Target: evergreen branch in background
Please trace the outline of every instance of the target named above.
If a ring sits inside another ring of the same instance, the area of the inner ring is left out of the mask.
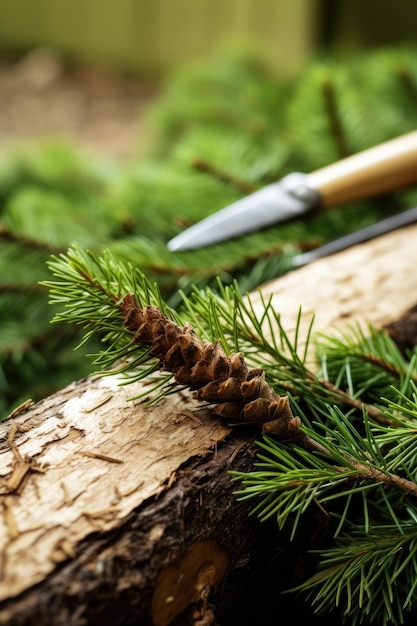
[[[306,363],[308,345],[300,348],[296,331],[294,340],[290,341],[270,300],[263,301],[262,311],[256,312],[249,297],[243,297],[236,285],[223,285],[219,280],[216,291],[194,289],[176,312],[166,304],[156,284],[150,282],[143,273],[105,253],[100,257],[76,246],[48,263],[56,279],[43,283],[49,288],[52,302],[62,308],[53,319],[83,326],[86,341],[98,334],[103,344],[94,361],[107,372],[124,374],[121,384],[155,375],[160,369],[169,376],[153,386],[158,398],[184,386],[193,390],[197,401],[204,402],[232,424],[250,423],[263,426],[254,470],[248,473],[232,473],[232,479],[241,484],[236,496],[254,502],[253,512],[263,521],[274,517],[280,529],[289,529],[290,540],[296,541],[307,533],[312,537],[325,529],[325,537],[308,579],[297,583],[291,591],[303,594],[319,614],[335,611],[350,624],[400,624],[417,603],[415,576],[417,557],[417,501],[415,429],[417,421],[416,350],[406,358],[401,356],[388,334],[369,327],[369,334],[354,327],[337,338],[320,336],[317,344],[322,366],[318,374],[310,370]],[[379,397],[378,407],[366,401],[376,395],[375,389],[391,390],[387,398]],[[355,365],[357,360],[366,367],[367,382],[360,367]],[[311,327],[307,344],[315,340]],[[317,521],[311,528],[311,513]]]
[[[0,270],[0,304],[0,317],[7,327],[16,327],[16,316],[8,295],[27,290],[28,304],[22,311],[22,333],[27,341],[18,343],[10,341],[0,359],[3,376],[0,387],[0,409],[3,416],[28,396],[36,400],[85,374],[87,366],[79,351],[69,359],[75,338],[61,327],[62,341],[57,351],[55,337],[59,327],[45,333],[44,322],[48,317],[47,293],[32,300],[40,315],[30,312],[32,286],[45,278],[45,261],[50,253],[65,252],[74,240],[98,254],[109,248],[114,257],[141,268],[151,281],[157,281],[164,299],[174,308],[181,305],[178,289],[190,296],[193,287],[217,289],[217,276],[227,285],[236,280],[243,293],[289,270],[293,256],[417,203],[415,189],[317,214],[216,246],[211,250],[200,249],[191,253],[168,253],[165,242],[187,226],[255,189],[294,171],[310,172],[337,159],[346,152],[354,153],[416,128],[417,122],[415,99],[417,80],[416,48],[375,51],[350,60],[314,60],[295,76],[278,76],[261,57],[245,50],[220,50],[212,59],[180,68],[165,82],[164,89],[151,108],[147,125],[152,128],[153,142],[146,154],[122,165],[84,154],[80,147],[61,143],[10,148],[0,156]],[[49,381],[47,387],[39,379],[39,363],[43,363],[43,377]]]

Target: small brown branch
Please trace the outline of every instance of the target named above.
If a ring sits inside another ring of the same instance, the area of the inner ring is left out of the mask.
[[[405,373],[405,372],[393,364],[382,358],[376,355],[369,353],[365,353],[367,354],[362,355],[363,360],[377,366],[389,374],[393,375],[398,377]],[[417,375],[414,373],[412,373],[411,378],[414,382],[417,382]]]
[[[103,293],[110,300],[114,302],[118,301],[119,297],[113,293],[105,289],[102,284],[98,281],[93,280],[89,274],[81,270],[78,270],[79,275],[89,284]]]
[[[413,76],[408,68],[403,66],[398,68],[397,73],[398,78],[404,90],[410,98],[415,106],[417,103],[417,86]]]
[[[351,154],[346,138],[339,114],[334,86],[329,78],[322,81],[322,92],[324,103],[325,111],[327,115],[329,122],[331,134],[335,141],[338,153],[340,158],[345,158]]]
[[[387,487],[392,487],[398,490],[400,490],[413,497],[417,497],[417,485],[416,483],[395,474],[388,474],[367,465],[361,463],[349,456],[347,459],[349,463],[359,470],[358,475],[352,478],[368,479],[382,483]],[[349,468],[339,467],[338,471],[342,473],[350,471]]]
[[[355,398],[343,390],[337,387],[328,380],[321,380],[320,383],[324,389],[334,395],[338,402],[361,411],[365,408],[369,417],[380,423],[389,424],[390,420],[385,415],[382,410],[373,405],[365,403],[359,398]]]
[[[47,252],[47,253],[56,255],[63,252],[63,249],[59,248],[58,247],[36,239],[14,233],[8,229],[5,225],[0,222],[0,239],[2,239],[19,244],[27,248],[35,249]]]
[[[350,456],[345,455],[347,462],[358,470],[358,474],[353,476],[349,476],[350,479],[366,479],[382,483],[387,487],[391,487],[400,490],[413,497],[417,497],[417,484],[396,474],[389,474],[368,465],[364,464]],[[304,444],[307,450],[331,456],[331,452],[327,448],[310,437],[304,438]],[[339,467],[333,468],[341,473],[352,472],[349,467]]]
[[[233,187],[242,194],[247,195],[256,191],[256,187],[252,184],[237,177],[230,173],[215,166],[209,162],[201,158],[195,158],[192,162],[193,168],[201,172],[209,174],[221,182],[229,185]]]
[[[103,454],[94,452],[94,451],[83,450],[79,452],[84,456],[85,456],[117,464],[123,464],[123,460],[116,458]]]

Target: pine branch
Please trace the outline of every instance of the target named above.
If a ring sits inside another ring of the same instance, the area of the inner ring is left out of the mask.
[[[184,326],[182,318],[165,304],[157,287],[149,283],[141,272],[114,260],[108,253],[100,258],[74,247],[66,258],[64,254],[49,264],[55,275],[67,279],[60,283],[47,282],[52,294],[52,303],[64,303],[68,310],[55,318],[89,326],[85,341],[94,333],[103,336],[109,347],[95,359],[96,364],[109,368],[118,360],[129,359],[123,366],[124,373],[155,358],[161,370],[172,373],[176,383],[196,390],[196,399],[218,404],[215,413],[236,421],[257,421],[262,424],[265,431],[284,438],[288,436],[286,422],[277,424],[282,410],[284,416],[293,419],[291,437],[305,439],[299,432],[299,420],[292,415],[286,400],[284,409],[282,394],[301,397],[311,411],[316,407],[326,415],[329,405],[337,403],[361,411],[363,406],[373,419],[386,423],[388,417],[377,407],[363,402],[352,389],[351,394],[326,379],[321,379],[305,365],[308,343],[301,358],[297,351],[297,336],[293,346],[282,327],[279,316],[269,302],[265,304],[259,320],[248,296],[245,301],[237,286],[226,287],[218,282],[219,296],[207,289],[204,293],[195,290],[190,298],[184,297],[184,304],[190,321],[207,341],[202,341],[187,322]],[[316,443],[304,441],[310,449],[318,448]],[[266,338],[265,329],[270,331],[271,340]],[[136,351],[138,356],[129,361]]]
[[[398,78],[407,94],[412,102],[417,103],[417,84],[415,78],[411,72],[408,67],[399,67],[397,72]]]
[[[208,173],[223,182],[234,187],[239,193],[249,194],[257,190],[252,184],[237,178],[229,173],[214,166],[209,162],[201,158],[194,158],[192,162],[192,167],[201,172]]]
[[[331,132],[337,147],[337,151],[340,159],[345,158],[351,154],[347,144],[347,142],[345,134],[339,114],[334,87],[330,78],[325,78],[322,83],[322,90],[325,110],[327,115]]]
[[[23,235],[13,232],[0,222],[0,240],[9,241],[13,243],[18,244],[23,248],[25,248],[45,251],[51,254],[56,254],[61,251],[57,247],[42,241]]]
[[[410,381],[417,382],[417,371],[415,363],[416,356],[411,349],[407,358],[403,355],[387,329],[376,329],[369,325],[365,329],[358,326],[348,327],[337,335],[318,337],[318,351],[322,359],[322,375],[328,380],[337,381],[337,384],[351,389],[353,380],[360,396],[379,402],[381,397],[389,398],[396,394],[393,387],[406,390],[410,388]]]
[[[322,426],[323,434],[304,426],[305,435],[326,446],[326,454],[311,455],[294,445],[279,443],[266,436],[259,444],[262,452],[258,454],[258,469],[246,475],[234,475],[244,486],[237,494],[243,499],[258,499],[253,511],[263,520],[274,516],[280,528],[290,525],[292,540],[304,532],[303,519],[311,509],[319,511],[331,533],[332,540],[328,537],[326,548],[315,552],[321,555],[316,573],[292,590],[303,594],[320,615],[337,610],[348,623],[402,624],[405,614],[417,605],[417,591],[415,582],[417,502],[415,431],[417,416],[417,387],[410,380],[409,398],[397,391],[398,402],[387,402],[386,414],[391,426],[374,425],[364,413],[363,430],[354,425],[344,414],[334,409],[329,412],[331,423]]]
[[[219,343],[202,342],[189,325],[181,326],[177,323],[178,317],[172,310],[169,318],[163,311],[168,312],[155,285],[151,286],[141,274],[131,268],[117,265],[111,257],[97,258],[74,248],[67,257],[63,256],[50,263],[55,275],[66,281],[45,283],[51,288],[52,302],[66,305],[66,312],[56,315],[55,320],[73,321],[93,328],[86,334],[97,333],[103,334],[110,347],[95,361],[107,366],[123,359],[132,358],[133,353],[138,351],[132,362],[121,367],[123,371],[153,361],[154,365],[146,370],[147,375],[157,369],[172,373],[176,384],[194,389],[196,399],[217,404],[214,413],[230,420],[247,422],[268,423],[271,431],[291,432],[294,439],[302,437],[298,430],[298,420],[292,414],[287,397],[281,397],[266,383],[262,369],[248,369],[241,353],[228,355]],[[122,290],[127,281],[130,287],[136,287],[134,294],[128,291],[123,297]],[[160,306],[143,303],[155,300]]]
[[[317,573],[302,584],[291,590],[295,592],[302,592],[319,615],[337,612],[342,615],[343,621],[353,626],[366,623],[375,623],[381,626],[404,623],[404,619],[415,609],[415,597],[417,585],[415,577],[417,558],[416,518],[414,511],[407,519],[403,520],[400,531],[396,525],[382,525],[366,533],[360,528],[353,528],[322,556]]]
[[[387,417],[379,407],[366,401],[361,395],[366,389],[360,387],[359,380],[355,380],[355,388],[342,386],[343,378],[333,371],[332,383],[329,377],[330,358],[326,358],[327,368],[318,373],[312,371],[305,365],[313,326],[313,319],[301,356],[298,347],[298,333],[296,329],[294,342],[290,341],[281,323],[280,316],[272,305],[272,300],[263,302],[262,311],[257,315],[252,304],[250,296],[243,298],[238,285],[223,286],[219,281],[217,291],[220,297],[209,290],[202,292],[195,289],[189,299],[184,297],[189,318],[202,335],[213,327],[215,320],[222,320],[222,324],[218,325],[216,337],[223,345],[237,351],[244,351],[247,362],[256,367],[263,367],[268,381],[278,393],[288,393],[293,397],[301,397],[311,412],[315,409],[327,416],[327,405],[338,404],[361,412],[363,406],[375,420],[386,423]],[[348,347],[340,348],[341,357],[339,363],[339,368],[348,369],[348,360],[357,349],[353,337],[349,337]],[[329,352],[335,338],[328,338]],[[395,351],[395,344],[388,337],[387,340]],[[381,356],[385,353],[381,345]],[[390,385],[397,379],[391,378]]]

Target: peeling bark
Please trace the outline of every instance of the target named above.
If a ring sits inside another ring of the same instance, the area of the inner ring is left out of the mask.
[[[184,624],[212,613],[211,597],[219,594],[217,609],[224,601],[225,589],[233,580],[233,573],[246,571],[253,553],[268,552],[276,534],[275,526],[266,527],[260,536],[258,522],[249,516],[249,506],[236,501],[228,472],[232,469],[248,472],[253,462],[253,434],[233,432],[205,410],[197,411],[188,397],[172,397],[153,407],[127,402],[128,393],[126,387],[116,388],[114,378],[79,381],[1,426],[4,435],[1,468],[12,476],[15,458],[6,438],[16,423],[15,443],[23,459],[30,465],[36,462],[41,471],[29,469],[17,492],[3,493],[4,502],[1,535],[3,539],[0,623],[17,625],[120,624],[168,625],[178,617]],[[241,624],[248,623],[243,609]]]

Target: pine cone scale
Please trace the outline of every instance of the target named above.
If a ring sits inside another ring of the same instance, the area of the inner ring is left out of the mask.
[[[120,307],[123,314],[125,327],[135,333],[132,341],[136,344],[152,344],[149,353],[160,361],[160,368],[172,373],[176,382],[195,390],[195,399],[218,405],[214,409],[214,413],[228,420],[251,422],[261,424],[269,433],[278,432],[280,437],[295,437],[299,423],[292,413],[288,398],[279,396],[266,381],[262,367],[249,370],[241,353],[236,353],[229,356],[219,343],[203,343],[188,323],[182,328],[163,314],[157,307],[148,305],[142,308],[137,305],[133,294],[127,294],[121,302]]]

